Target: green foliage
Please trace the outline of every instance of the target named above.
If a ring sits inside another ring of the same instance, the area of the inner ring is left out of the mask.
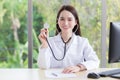
[[[3,16],[1,18],[0,16],[0,20],[4,20],[1,22],[0,23],[0,34],[2,34],[4,35],[0,35],[0,46],[1,44],[0,51],[1,49],[0,54],[0,67],[7,67],[5,68],[12,67],[10,68],[17,67],[28,67],[25,65],[29,65],[25,63],[27,61],[27,57],[24,60],[23,58],[28,55],[27,54],[28,52],[27,48],[29,47],[26,46],[27,40],[27,34],[26,30],[27,32],[26,25],[27,21],[26,16],[27,5],[27,1],[23,0],[25,1],[12,0],[14,1],[5,0],[4,0],[0,1],[0,3],[3,5],[0,5],[0,10],[1,10],[0,12],[4,12]],[[21,24],[20,29],[17,30],[19,38],[18,36],[19,39],[20,37],[19,41],[16,41],[14,38],[13,32],[14,34],[14,32],[12,28],[13,23],[12,22],[12,18],[18,18]],[[5,13],[4,11],[5,9]]]

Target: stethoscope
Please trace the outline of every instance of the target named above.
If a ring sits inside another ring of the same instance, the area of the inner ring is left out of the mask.
[[[65,45],[64,48],[64,54],[62,58],[58,59],[55,55],[53,50],[46,36],[46,40],[49,47],[55,60],[60,61],[61,61],[65,58],[66,52],[66,47],[67,43],[71,40],[72,37],[69,38],[67,42],[64,42],[63,38],[61,37],[62,40]],[[45,23],[44,26],[44,28],[48,29],[49,28],[49,24]],[[77,28],[75,32],[76,32],[78,28]]]
[[[67,42],[64,42],[63,38],[61,37],[62,40],[65,45],[64,46],[64,54],[62,58],[58,59],[55,55],[51,46],[47,38],[46,39],[47,42],[50,49],[55,60],[60,61],[61,61],[65,58],[66,52],[66,47],[67,43],[71,40],[71,37],[69,38]]]

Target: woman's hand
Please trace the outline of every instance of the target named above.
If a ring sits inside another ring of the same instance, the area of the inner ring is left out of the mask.
[[[63,73],[75,73],[80,71],[81,70],[80,67],[76,66],[69,66],[71,67],[66,67],[63,71]]]
[[[76,73],[77,72],[86,70],[86,67],[84,65],[80,64],[79,64],[75,66],[72,66],[68,67],[63,70],[63,73]]]
[[[40,48],[47,48],[48,46],[46,39],[47,38],[49,34],[48,33],[48,29],[43,28],[43,30],[42,28],[38,37],[42,44],[42,47]]]

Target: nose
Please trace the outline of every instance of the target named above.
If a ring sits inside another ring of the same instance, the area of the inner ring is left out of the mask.
[[[65,24],[66,25],[68,25],[68,21],[66,19]]]

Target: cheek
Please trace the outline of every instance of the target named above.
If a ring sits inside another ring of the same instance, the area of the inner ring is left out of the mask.
[[[62,23],[60,22],[62,21],[58,21],[58,25],[61,30]]]
[[[60,21],[58,21],[58,25],[61,25],[63,23]]]
[[[74,29],[74,26],[77,24],[73,22],[72,21],[71,25]]]

